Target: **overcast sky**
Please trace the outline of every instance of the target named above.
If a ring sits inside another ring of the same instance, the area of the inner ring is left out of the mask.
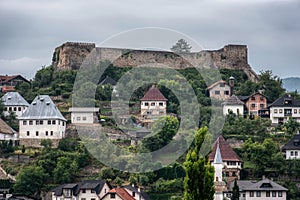
[[[300,0],[191,0],[187,1],[171,0],[92,0],[88,1],[78,0],[0,0],[0,74],[21,74],[28,78],[32,78],[37,70],[44,66],[50,65],[54,48],[67,41],[93,42],[99,44],[106,39],[120,32],[136,28],[149,27],[159,27],[173,29],[185,34],[197,41],[205,49],[218,49],[227,44],[247,44],[250,64],[257,73],[262,70],[271,70],[280,77],[300,76]]]

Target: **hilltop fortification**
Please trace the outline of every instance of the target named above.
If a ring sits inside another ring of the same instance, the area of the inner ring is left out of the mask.
[[[222,68],[238,70],[243,70],[252,81],[258,81],[258,76],[252,69],[248,63],[248,50],[246,45],[227,45],[218,50],[204,50],[199,52],[195,52],[182,54],[180,56],[172,52],[164,51],[142,50],[136,50],[112,48],[98,48],[101,59],[111,61],[116,66],[122,67],[127,66],[131,66],[133,67],[143,65],[149,63],[158,63],[177,69],[182,69],[200,65],[209,68]],[[56,69],[78,69],[87,55],[96,47],[94,43],[79,43],[67,42],[56,48],[53,55],[52,64]]]

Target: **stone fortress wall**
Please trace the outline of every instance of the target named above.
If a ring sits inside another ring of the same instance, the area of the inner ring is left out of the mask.
[[[100,47],[96,49],[100,52],[100,60],[108,60],[116,66],[122,67],[127,66],[135,67],[147,64],[157,64],[157,63],[168,66],[175,69],[180,69],[189,68],[195,66],[200,66],[204,68],[216,68],[220,69],[222,68],[239,70],[243,70],[251,80],[256,82],[258,78],[257,74],[252,69],[248,62],[248,50],[246,45],[231,45],[229,44],[218,50],[205,50],[198,52],[186,53],[178,55],[172,52],[166,51],[144,50],[137,50],[114,48],[108,48]],[[86,56],[97,46],[93,43],[85,43],[67,42],[56,48],[53,55],[52,64],[57,70],[68,69],[79,69]]]

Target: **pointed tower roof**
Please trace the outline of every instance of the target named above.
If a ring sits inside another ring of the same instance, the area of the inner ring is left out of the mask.
[[[220,150],[219,145],[219,140],[217,146],[217,147],[214,159],[214,164],[222,164],[223,162]]]
[[[144,96],[141,100],[144,101],[150,100],[151,101],[167,101],[167,100],[155,85],[153,85]]]
[[[224,162],[229,161],[237,161],[242,162],[238,156],[226,141],[222,135],[220,135],[214,143],[213,145],[213,149],[211,153],[209,155],[209,159],[212,163],[213,162],[217,151],[217,147],[219,146],[220,153],[221,157]]]

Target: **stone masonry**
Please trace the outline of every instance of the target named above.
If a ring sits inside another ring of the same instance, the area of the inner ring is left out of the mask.
[[[227,45],[218,50],[205,50],[198,52],[186,53],[178,55],[172,52],[166,51],[140,50],[123,49],[113,48],[96,48],[100,53],[101,60],[108,60],[116,66],[122,67],[127,66],[133,67],[150,64],[156,64],[156,63],[171,67],[175,69],[181,69],[193,67],[212,68],[216,68],[220,69],[222,68],[238,70],[243,70],[252,81],[257,81],[258,77],[251,67],[248,63],[248,50],[246,45]],[[53,55],[52,64],[56,69],[79,69],[86,56],[97,46],[93,43],[76,43],[68,42],[56,48]]]

